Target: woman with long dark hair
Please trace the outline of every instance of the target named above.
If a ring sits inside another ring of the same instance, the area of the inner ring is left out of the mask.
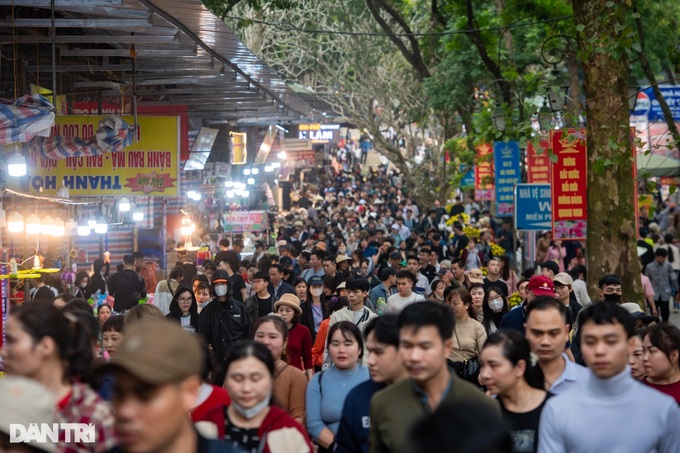
[[[284,410],[300,424],[304,424],[305,414],[305,393],[307,385],[305,374],[297,368],[289,365],[286,350],[288,339],[288,329],[286,323],[280,316],[270,315],[258,319],[253,327],[253,341],[263,344],[271,353],[275,363],[273,397],[274,404]]]
[[[490,335],[484,345],[480,358],[480,380],[490,393],[497,396],[503,418],[513,439],[513,452],[536,452],[538,448],[538,429],[540,416],[546,402],[552,395],[543,389],[543,385],[532,367],[530,344],[519,331],[512,329],[504,329]]]
[[[90,298],[91,294],[88,287],[90,283],[90,279],[88,273],[83,271],[81,271],[76,274],[74,285],[71,289],[70,293],[76,298],[81,298],[86,300]]]
[[[483,317],[482,324],[487,334],[488,335],[499,330],[501,321],[504,315],[508,313],[509,310],[507,298],[502,290],[496,286],[489,286],[485,293],[485,300],[483,306]]]
[[[95,392],[88,385],[80,383],[87,379],[94,360],[94,348],[96,335],[93,331],[93,327],[72,313],[63,313],[52,305],[38,302],[22,304],[12,311],[8,319],[6,333],[7,340],[0,352],[3,358],[5,372],[9,375],[17,375],[35,379],[50,390],[58,402],[56,410],[55,423],[89,423],[95,426],[95,443],[66,443],[65,432],[62,428],[59,433],[58,450],[73,449],[80,452],[106,451],[116,445],[114,434],[114,420],[111,407]],[[92,314],[93,324],[97,322]]]
[[[250,453],[278,453],[288,452],[313,453],[313,448],[303,427],[284,411],[270,403],[274,384],[275,365],[271,352],[262,344],[252,341],[241,341],[231,347],[225,360],[226,374],[224,385],[232,401],[226,411],[225,441]]]
[[[108,294],[108,279],[110,267],[110,263],[106,263],[101,259],[96,259],[93,264],[93,275],[91,276],[89,286],[86,288],[90,295],[94,295],[98,290],[100,294]]]
[[[165,317],[179,322],[184,330],[193,333],[197,332],[198,320],[198,309],[197,302],[192,289],[187,286],[180,285],[170,303],[169,312]]]

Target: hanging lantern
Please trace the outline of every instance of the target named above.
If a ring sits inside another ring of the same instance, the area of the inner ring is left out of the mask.
[[[38,235],[41,231],[41,219],[35,214],[31,214],[26,220],[25,225],[26,233],[30,235]]]
[[[23,216],[19,213],[15,211],[9,217],[7,221],[7,228],[10,233],[18,233],[24,231],[24,220]]]

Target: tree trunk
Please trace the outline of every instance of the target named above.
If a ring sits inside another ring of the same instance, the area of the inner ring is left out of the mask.
[[[574,0],[573,5],[575,27],[584,26],[579,38],[579,54],[584,72],[584,89],[586,101],[588,164],[588,229],[587,236],[588,280],[591,296],[595,297],[598,280],[605,274],[617,274],[623,280],[623,300],[643,300],[640,270],[636,245],[637,233],[634,207],[635,187],[630,159],[632,146],[627,99],[629,68],[629,59],[618,38],[620,29],[625,26],[630,7],[624,2],[611,2],[607,0]]]

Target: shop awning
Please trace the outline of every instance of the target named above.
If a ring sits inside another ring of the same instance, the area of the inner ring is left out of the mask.
[[[665,156],[652,153],[647,155],[639,154],[637,160],[638,171],[641,175],[646,174],[653,177],[672,176],[680,176],[680,161],[670,156]]]

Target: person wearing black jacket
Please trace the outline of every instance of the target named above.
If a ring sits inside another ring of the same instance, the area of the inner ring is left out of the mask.
[[[125,255],[123,258],[123,270],[114,274],[109,280],[108,285],[110,295],[114,297],[114,312],[122,313],[137,305],[140,299],[146,298],[147,294],[145,282],[141,276],[135,272],[135,259],[133,255]]]
[[[165,317],[169,319],[180,323],[183,330],[193,333],[197,332],[198,324],[198,308],[196,299],[192,290],[188,285],[180,284],[173,297],[169,307],[169,312]]]
[[[250,318],[244,304],[233,298],[230,292],[229,279],[225,271],[219,269],[214,273],[212,282],[215,295],[214,300],[202,309],[198,321],[198,333],[202,335],[212,350],[220,369],[214,376],[213,383],[221,386],[225,378],[225,364],[227,353],[234,343],[249,337],[251,326]]]
[[[101,259],[96,259],[93,264],[93,270],[94,272],[90,280],[90,282],[86,290],[90,295],[94,295],[98,290],[100,294],[104,294],[108,293],[108,278],[110,265]]]

